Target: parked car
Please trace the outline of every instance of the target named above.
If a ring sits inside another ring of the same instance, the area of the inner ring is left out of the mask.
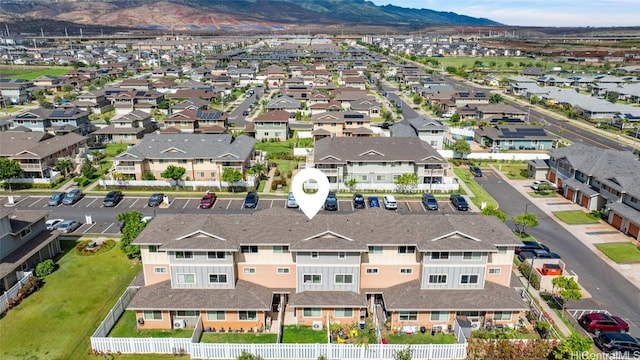
[[[63,192],[55,192],[48,200],[48,206],[57,206],[61,204],[66,194]]]
[[[380,207],[379,201],[378,197],[374,196],[370,196],[369,198],[368,196],[368,203],[370,208],[376,207]]]
[[[366,207],[365,203],[365,199],[363,195],[359,193],[355,193],[353,197],[353,204],[354,208],[359,209],[357,208],[363,209]]]
[[[75,220],[66,220],[61,223],[58,226],[56,230],[58,230],[64,233],[70,233],[74,231],[82,225],[77,221]]]
[[[64,219],[50,219],[45,222],[46,230],[55,230],[63,221],[64,223]]]
[[[258,203],[259,198],[257,192],[253,191],[249,191],[251,192],[248,192],[245,198],[244,204],[244,208],[256,208]]]
[[[113,207],[117,205],[122,199],[124,194],[120,191],[110,191],[105,197],[103,201],[103,206],[108,207]]]
[[[66,193],[62,201],[63,204],[67,205],[71,205],[75,203],[81,199],[85,195],[78,189],[73,189]]]
[[[622,318],[604,313],[591,313],[581,316],[578,322],[587,331],[598,335],[603,332],[616,332],[625,333],[629,331],[629,324],[625,322]]]
[[[218,197],[214,194],[216,193],[208,192],[201,199],[199,207],[203,209],[206,208],[211,208],[214,204],[217,198]]]
[[[453,205],[457,210],[462,211],[468,211],[468,204],[466,200],[462,195],[458,194],[453,194],[450,196],[450,200]]]
[[[329,193],[325,201],[324,208],[326,210],[330,211],[334,211],[338,210],[338,201],[334,192],[329,192]]]
[[[287,199],[287,205],[286,203],[287,208],[298,208],[299,206],[292,192],[290,192]]]
[[[533,258],[538,259],[560,259],[561,257],[560,255],[555,253],[540,249],[535,249],[537,250],[522,251],[518,254],[518,258],[520,261],[524,261],[524,260]]]
[[[534,190],[539,190],[540,185],[544,184],[547,185],[553,189],[557,188],[556,187],[556,185],[546,180],[536,180],[529,186]]]
[[[155,207],[161,205],[164,200],[164,194],[162,193],[156,193],[151,195],[148,201],[148,206],[151,207]]]
[[[606,353],[618,355],[618,356],[628,358],[640,358],[640,341],[632,336],[628,334],[616,332],[603,332],[593,340],[594,342],[599,349]]]
[[[515,254],[519,254],[520,252],[527,251],[540,250],[544,250],[548,252],[550,252],[550,250],[547,246],[540,243],[536,241],[522,241],[523,245],[521,246],[517,246],[515,249]]]
[[[422,202],[426,209],[429,210],[438,210],[439,208],[437,200],[433,194],[427,193],[423,193],[422,198]]]
[[[471,173],[475,176],[473,177],[483,177],[482,172],[480,168],[476,166],[471,166],[470,169]]]
[[[384,195],[383,198],[383,202],[385,209],[392,210],[396,210],[398,207],[397,202],[394,196],[392,195]]]

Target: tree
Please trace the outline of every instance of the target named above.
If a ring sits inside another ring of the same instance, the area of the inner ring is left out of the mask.
[[[83,176],[88,179],[92,179],[96,176],[97,170],[91,163],[91,162],[86,161],[83,165],[81,169],[82,176]]]
[[[411,360],[412,358],[412,351],[409,345],[408,347],[402,350],[396,350],[393,355],[394,360]]]
[[[249,173],[252,174],[256,174],[261,178],[263,177],[267,169],[266,168],[265,164],[261,163],[254,163],[249,170]]]
[[[511,217],[516,227],[516,229],[521,237],[525,235],[525,230],[527,227],[532,228],[538,226],[539,223],[536,215],[531,213],[526,213]]]
[[[487,216],[494,216],[499,217],[500,221],[505,222],[507,217],[507,214],[494,206],[490,205],[481,210],[481,214]]]
[[[422,102],[423,98],[422,97],[418,95],[419,96],[415,96],[413,100],[414,105],[415,105],[419,106]]]
[[[404,173],[397,177],[394,182],[398,187],[401,192],[413,192],[417,186],[418,182],[418,177],[416,173]]]
[[[0,158],[0,180],[4,181],[8,186],[9,191],[11,191],[11,184],[8,180],[12,178],[20,176],[23,172],[19,162],[16,160],[4,158]]]
[[[50,274],[55,270],[55,264],[53,260],[51,259],[47,259],[37,264],[35,271],[35,275],[40,278],[41,278]]]
[[[543,194],[547,194],[555,190],[555,188],[552,184],[548,183],[544,182],[546,183],[542,183],[538,184],[536,191],[538,193]]]
[[[499,94],[494,94],[490,97],[489,101],[490,103],[497,104],[502,102],[503,101],[503,97]]]
[[[568,359],[577,354],[584,354],[583,357],[585,358],[589,358],[589,353],[592,353],[593,343],[592,339],[583,337],[576,333],[572,333],[558,344],[556,348],[552,351],[552,355],[554,359]]]
[[[119,214],[116,216],[116,220],[124,223],[122,230],[122,235],[119,247],[128,258],[140,258],[140,248],[136,245],[132,245],[132,243],[139,234],[144,228],[148,222],[142,222],[143,217],[141,213],[133,209],[132,211]]]
[[[454,157],[460,158],[464,158],[469,154],[471,153],[471,148],[469,144],[466,140],[461,139],[459,140],[458,140],[453,144],[452,149],[454,153]]]
[[[156,180],[156,178],[152,171],[148,171],[144,173],[142,177],[142,180],[146,180],[151,181]]]
[[[559,295],[562,300],[562,310],[561,315],[564,310],[565,305],[566,301],[571,300],[581,300],[582,296],[581,290],[579,285],[574,278],[560,276],[552,279],[552,284],[554,289],[559,289]]]
[[[57,170],[64,174],[64,178],[65,177],[69,176],[69,172],[74,169],[73,168],[73,163],[68,159],[61,159],[57,161],[56,160],[56,165],[53,167]]]
[[[161,173],[161,177],[166,179],[170,179],[177,182],[178,181],[183,177],[187,170],[183,167],[176,166],[172,165],[170,165]]]
[[[232,190],[233,193],[235,189],[234,190],[233,184],[241,180],[242,178],[242,173],[239,171],[233,168],[225,168],[221,177],[222,181],[227,182],[231,184],[230,187]]]
[[[345,185],[348,186],[351,191],[353,191],[354,188],[357,183],[357,180],[354,178],[352,178],[346,181],[345,180]]]

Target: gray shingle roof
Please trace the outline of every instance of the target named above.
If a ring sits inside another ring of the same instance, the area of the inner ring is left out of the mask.
[[[366,295],[347,291],[306,291],[304,292],[289,294],[289,301],[288,305],[295,308],[312,307],[333,307],[356,308],[366,308],[367,306]]]
[[[316,141],[314,153],[314,163],[320,164],[331,158],[339,159],[339,162],[346,163],[347,161],[354,162],[365,162],[369,161],[378,162],[385,161],[389,162],[406,161],[414,162],[419,164],[429,162],[447,162],[442,156],[427,143],[416,137],[389,137],[385,138],[381,137],[359,137],[355,138],[341,137],[325,138]]]
[[[253,150],[256,140],[247,136],[241,135],[236,138],[228,134],[200,134],[179,133],[175,134],[149,134],[144,137],[141,142],[120,154],[115,158],[116,160],[141,161],[145,159],[193,159],[197,158],[208,159],[231,159],[239,161],[247,158]]]

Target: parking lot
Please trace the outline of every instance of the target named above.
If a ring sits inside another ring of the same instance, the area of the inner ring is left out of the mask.
[[[50,211],[50,218],[74,219],[80,221],[83,225],[73,233],[119,234],[120,224],[116,219],[117,214],[134,210],[140,211],[144,216],[154,216],[158,214],[203,213],[226,214],[242,214],[268,208],[281,208],[286,209],[286,198],[260,198],[255,209],[244,209],[244,197],[230,198],[219,197],[209,209],[200,209],[200,198],[169,197],[169,207],[147,207],[148,197],[130,197],[126,196],[115,207],[104,207],[102,203],[104,196],[85,196],[73,205],[48,206],[48,195],[31,195],[29,196],[14,196],[14,205],[10,205],[8,196],[0,196],[0,205],[25,210],[32,210],[41,209]],[[415,200],[398,200],[398,208],[395,212],[403,214],[424,213],[436,214],[441,213],[457,213],[449,201],[439,201],[439,211],[428,211],[419,199]],[[381,208],[370,208],[367,201],[364,209],[355,209],[351,199],[338,199],[338,211],[330,211],[320,210],[323,213],[339,215],[356,211],[392,211]],[[87,216],[91,216],[92,224],[87,223]],[[291,211],[301,211],[298,209],[287,209]]]

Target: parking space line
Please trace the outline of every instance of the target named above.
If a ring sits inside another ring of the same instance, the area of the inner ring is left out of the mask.
[[[35,206],[41,199],[39,197],[37,200],[28,206],[29,207]]]
[[[412,210],[410,205],[408,201],[405,201],[405,203],[410,213],[411,211],[412,213]]]
[[[136,202],[140,199],[136,198],[133,203],[128,207],[131,208],[136,204]]]
[[[269,208],[273,208],[274,201],[272,198],[271,203]]]
[[[106,227],[105,230],[104,229],[101,233],[103,234],[110,228],[114,225],[114,223],[110,223],[109,226]]]
[[[83,231],[83,234],[85,234],[92,228],[96,225],[96,222],[93,222],[87,229]]]
[[[232,202],[232,200],[229,200],[229,202],[226,208],[226,209],[230,209],[229,208]]]
[[[190,199],[187,199],[186,203],[185,204],[182,208],[183,209],[184,209],[188,206]]]
[[[423,203],[421,201],[420,204],[424,212],[427,212],[427,210]]]
[[[94,198],[93,201],[92,200],[89,204],[88,203],[86,207],[88,208],[89,207],[98,199],[96,198]]]
[[[355,212],[355,207],[353,203],[353,201],[350,201],[351,206],[352,210],[352,212]]]

